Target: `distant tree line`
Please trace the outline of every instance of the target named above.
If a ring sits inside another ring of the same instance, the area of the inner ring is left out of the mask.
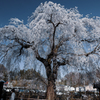
[[[40,73],[38,73],[33,69],[32,69],[24,70],[24,69],[17,72],[15,71],[10,71],[10,80],[17,80],[21,79],[32,80],[38,76],[36,75]]]
[[[61,81],[59,84],[67,85],[74,86],[74,87],[87,85],[95,83],[96,81],[100,81],[100,68],[96,69],[95,73],[94,70],[85,72],[86,73],[78,72],[71,72],[66,75],[65,76]]]

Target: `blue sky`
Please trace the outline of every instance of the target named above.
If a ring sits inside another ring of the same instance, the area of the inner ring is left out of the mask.
[[[34,12],[37,7],[38,7],[41,2],[50,1],[48,0],[0,0],[0,27],[4,27],[2,26],[9,24],[9,19],[12,18],[19,18],[20,20],[24,20],[24,24],[28,23],[27,22],[28,16],[31,16],[32,12]],[[99,16],[100,18],[100,0],[49,0],[55,3],[60,3],[60,4],[65,6],[65,8],[74,8],[75,6],[78,7],[79,12],[85,16],[85,15],[90,14],[90,17],[95,16]]]

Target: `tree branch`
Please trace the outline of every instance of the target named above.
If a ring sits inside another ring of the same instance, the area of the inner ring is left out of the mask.
[[[90,39],[83,39],[79,41],[91,43],[94,42],[99,41],[100,37],[99,39],[94,39],[96,40]]]

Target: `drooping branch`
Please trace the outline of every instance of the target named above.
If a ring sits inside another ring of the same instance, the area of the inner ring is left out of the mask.
[[[67,65],[71,66],[72,64],[71,60],[72,61],[71,59],[73,59],[73,57],[78,56],[76,57],[81,56],[86,56],[87,57],[92,54],[97,54],[96,51],[97,51],[100,44],[100,43],[96,46],[95,47],[91,52],[81,54],[69,53],[67,53],[67,52],[63,54],[68,55],[72,58],[67,59],[65,58],[61,58],[64,60],[62,62],[58,61],[57,60],[57,65],[60,66]]]
[[[97,49],[98,48],[100,43],[96,46],[95,47],[92,51],[91,51],[87,53],[77,55],[80,56],[86,56],[86,57],[92,54],[98,54],[96,53]]]
[[[26,40],[21,39],[14,37],[16,38],[12,38],[19,44],[20,44],[21,47],[19,51],[19,55],[18,55],[19,57],[22,53],[22,50],[25,49],[27,49],[33,46],[34,44],[34,40],[31,44],[29,41],[24,41]]]
[[[24,47],[25,49],[27,49],[33,46],[34,45],[34,41],[31,42],[17,36],[16,33],[17,32],[17,28],[14,27],[9,27],[9,26],[5,27],[1,30],[1,33],[5,34],[3,37],[5,41],[6,39],[8,46],[9,49],[7,49],[5,50],[5,55],[7,54],[7,52],[14,47],[16,46],[22,46],[19,48],[19,55],[18,56],[20,56],[22,54],[22,51]],[[9,40],[11,42],[9,46],[9,42],[7,40]],[[17,45],[13,44],[14,42],[17,43]],[[6,35],[6,33],[10,33]],[[20,33],[20,31],[19,32]],[[12,41],[12,42],[11,41]],[[12,45],[12,46],[11,46]],[[6,46],[7,47],[7,46]]]
[[[100,39],[100,38],[96,39],[83,39],[79,41],[91,43],[96,42],[98,42]]]
[[[2,50],[3,54],[4,55],[0,58],[2,59],[6,57],[9,51],[19,45],[12,45],[10,46],[6,46],[6,49]]]
[[[22,53],[23,47],[21,45],[20,51],[18,56],[20,56]]]
[[[62,36],[62,40],[59,40],[59,43],[55,46],[54,51],[55,55],[56,54],[58,53],[58,49],[62,46],[64,42],[68,41],[73,37],[68,37],[64,39]]]
[[[16,37],[13,39],[18,43],[24,48],[26,49],[32,47],[34,44],[34,40],[31,44],[29,41],[22,40],[24,39],[20,39]]]
[[[92,54],[97,54],[97,55],[99,54],[95,52],[99,50],[99,47],[100,43],[96,46],[95,47],[92,51],[91,51],[87,53],[78,54],[74,53],[64,53],[65,55],[78,56],[86,56],[87,57]]]

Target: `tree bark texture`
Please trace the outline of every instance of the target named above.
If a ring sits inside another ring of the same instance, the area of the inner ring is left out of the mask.
[[[55,89],[55,85],[52,81],[48,81],[47,92],[47,100],[56,100],[56,95],[55,90],[54,87]]]
[[[51,66],[48,66],[46,69],[48,82],[47,88],[47,92],[46,97],[47,95],[47,100],[56,100],[56,91],[55,93],[56,87],[55,82],[56,78],[54,73],[53,72],[51,68]]]

